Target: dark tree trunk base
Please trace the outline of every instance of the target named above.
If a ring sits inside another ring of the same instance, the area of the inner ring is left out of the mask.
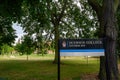
[[[106,57],[102,56],[100,58],[100,64],[99,75],[98,76],[100,80],[106,80],[106,75],[105,62],[105,58]]]
[[[58,61],[54,60],[53,63],[54,64],[58,64]]]

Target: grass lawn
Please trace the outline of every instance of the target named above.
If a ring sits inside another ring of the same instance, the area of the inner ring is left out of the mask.
[[[54,59],[54,55],[47,55],[43,56],[39,55],[31,55],[30,54],[28,62],[26,59],[26,55],[20,56],[17,55],[13,56],[7,55],[9,56],[4,55],[6,56],[0,56],[0,80],[4,79],[11,80],[57,80],[57,76],[58,72],[57,71],[57,64],[53,64],[52,62]],[[88,62],[87,63],[87,58],[83,57],[65,57],[67,58],[62,57],[61,60],[61,80],[80,80],[81,76],[86,75],[84,74],[89,74],[93,73],[97,74],[99,70],[99,59],[97,58],[88,58]]]
[[[87,58],[83,57],[65,57],[67,58],[62,58],[61,61],[61,66],[60,64],[61,68],[61,71],[60,69],[61,73],[61,80],[83,80],[80,78],[84,75],[89,74],[93,74],[91,73],[96,74],[98,74],[99,68],[99,58],[88,58],[88,61]]]
[[[25,55],[23,56],[17,56],[13,57],[9,56],[0,56],[0,80],[4,79],[11,80],[57,80],[57,65],[52,63],[52,62],[54,58],[54,56],[52,55],[47,55],[42,57],[42,56],[35,55],[31,55],[30,54],[29,59],[27,62],[26,57]]]

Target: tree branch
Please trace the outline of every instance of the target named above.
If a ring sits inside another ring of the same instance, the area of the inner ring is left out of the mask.
[[[50,39],[52,35],[55,31],[55,29],[54,29],[49,33],[44,36],[48,36],[50,33],[50,36],[45,38],[46,41]]]
[[[89,5],[91,6],[94,11],[96,11],[98,18],[100,19],[102,11],[102,6],[95,0],[88,0]]]
[[[64,21],[61,21],[62,23],[66,25],[66,26],[72,30],[73,30],[73,27],[68,24]]]
[[[65,0],[64,4],[62,8],[62,10],[58,18],[59,23],[60,22],[62,17],[63,17],[65,9],[67,4],[67,0]]]

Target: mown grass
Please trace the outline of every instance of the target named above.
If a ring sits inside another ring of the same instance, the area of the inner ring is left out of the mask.
[[[9,80],[57,80],[57,64],[54,64],[52,63],[54,56],[48,55],[41,57],[43,56],[31,55],[29,56],[29,60],[27,61],[25,56],[16,56],[15,58],[11,58],[8,56],[1,56],[0,59],[0,78],[6,79]]]
[[[98,74],[99,68],[99,58],[88,58],[88,61],[87,58],[83,57],[68,57],[66,58],[62,58],[61,61],[61,69],[60,67],[61,75],[60,73],[61,77],[61,80],[80,80],[83,75],[90,74],[95,73],[93,74]]]
[[[57,73],[58,75],[57,68],[57,64],[54,64],[52,63],[54,59],[54,55],[50,55],[51,54],[47,55],[43,55],[45,56],[37,55],[29,55],[29,60],[27,61],[26,55],[20,56],[17,55],[13,56],[10,55],[0,56],[0,80],[4,79],[11,80],[57,80]],[[86,75],[84,74],[95,73],[97,74],[99,69],[99,58],[88,58],[88,62],[87,63],[87,58],[83,57],[65,57],[67,58],[62,57],[61,60],[61,76],[61,80],[80,80],[81,76]]]

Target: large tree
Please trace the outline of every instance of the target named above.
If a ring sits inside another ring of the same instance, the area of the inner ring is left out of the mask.
[[[23,8],[25,11],[26,17],[23,17],[22,24],[26,32],[30,33],[31,34],[36,34],[36,38],[40,40],[37,41],[41,44],[43,42],[39,41],[43,38],[43,34],[42,36],[41,32],[42,34],[44,30],[47,34],[45,35],[49,38],[48,39],[52,37],[50,36],[54,36],[55,48],[55,58],[54,62],[57,63],[58,61],[58,39],[61,38],[80,38],[84,37],[84,39],[87,35],[87,37],[91,37],[89,32],[91,32],[91,28],[93,29],[95,25],[94,25],[96,22],[93,23],[93,21],[90,17],[90,12],[85,10],[83,4],[81,4],[82,8],[81,10],[80,6],[80,2],[76,0],[77,1],[70,0],[66,1],[56,0],[50,1],[52,0],[42,1],[37,0],[35,1],[29,0],[25,0],[23,7]],[[79,4],[79,5],[77,4],[78,2]],[[93,31],[94,33],[94,30]]]
[[[0,33],[1,31],[0,36],[0,47],[2,44],[6,44],[10,45],[14,42],[16,35],[15,36],[15,31],[12,27],[12,23],[16,21],[20,21],[20,17],[22,14],[22,10],[21,9],[22,1],[24,0],[13,0],[15,1],[7,0],[0,0]]]
[[[12,44],[13,42],[14,44],[15,38],[18,36],[15,35],[15,31],[12,27],[12,25],[11,18],[6,18],[0,17],[0,55],[2,51],[2,46],[4,46],[4,44],[11,46]]]
[[[88,0],[88,3],[92,6],[93,10],[95,10],[97,14],[99,22],[100,22],[100,32],[99,37],[104,38],[105,38],[105,43],[104,41],[105,47],[105,57],[101,57],[100,62],[100,72],[99,76],[101,80],[119,80],[119,76],[117,62],[116,48],[117,32],[117,27],[116,18],[115,16],[117,8],[118,8],[119,0],[103,0],[101,3],[95,0]]]

